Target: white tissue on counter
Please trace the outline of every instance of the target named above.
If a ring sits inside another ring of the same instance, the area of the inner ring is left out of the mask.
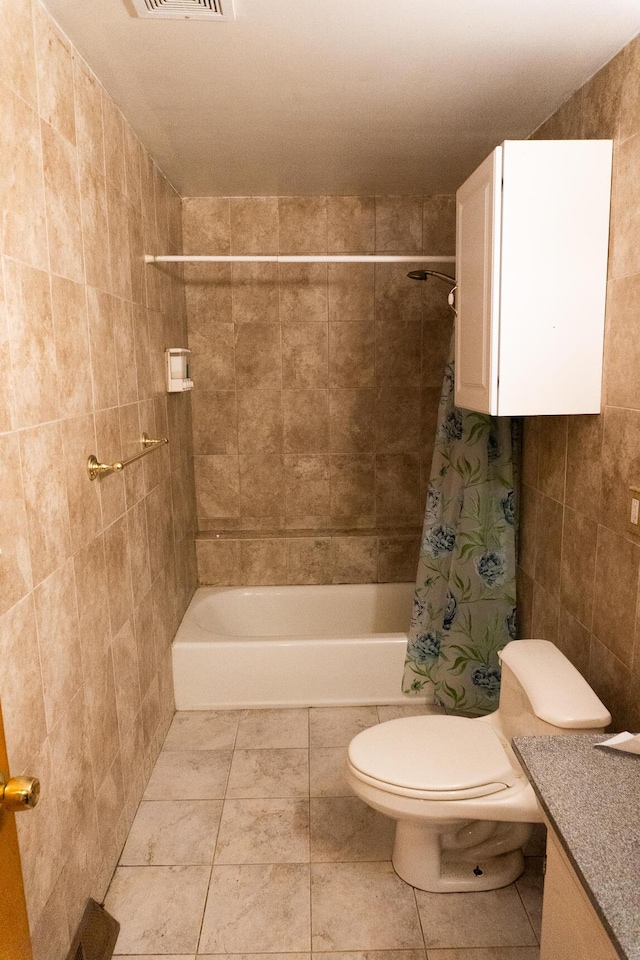
[[[611,738],[596,745],[600,747],[605,747],[633,754],[640,755],[640,735],[634,735],[627,731],[616,735]]]

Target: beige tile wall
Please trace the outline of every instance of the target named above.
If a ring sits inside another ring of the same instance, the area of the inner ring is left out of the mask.
[[[27,771],[42,779],[42,800],[34,812],[18,820],[27,898],[37,960],[64,958],[87,896],[102,897],[174,708],[169,643],[195,584],[190,408],[188,396],[166,398],[163,388],[163,349],[186,338],[183,283],[143,263],[145,248],[181,251],[181,203],[89,69],[36,1],[0,0],[0,192],[2,269],[0,279],[0,693],[13,772]],[[84,465],[90,452],[112,461],[140,449],[138,441],[142,430],[170,437],[170,445],[102,483],[89,483]]]
[[[435,432],[435,419],[452,322],[446,286],[434,280],[421,284],[406,279],[408,265],[245,264],[189,265],[186,292],[193,377],[195,479],[200,533],[198,544],[199,577],[202,583],[285,583],[414,579],[425,487]],[[184,250],[195,255],[402,253],[453,254],[455,246],[455,205],[453,197],[329,197],[190,198],[183,201]],[[245,533],[234,540],[230,531]]]
[[[616,729],[640,730],[640,627],[637,617],[640,540],[627,532],[626,521],[628,486],[640,484],[640,186],[640,41],[637,37],[533,134],[537,138],[614,138],[614,166],[602,413],[598,416],[535,418],[525,421],[521,542],[519,581],[520,636],[541,636],[555,641],[580,668],[612,712]]]

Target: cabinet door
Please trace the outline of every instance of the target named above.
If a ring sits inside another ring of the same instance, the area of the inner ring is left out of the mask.
[[[554,833],[549,829],[547,843],[547,868],[545,877],[540,960],[618,960],[618,953],[614,948],[572,868],[569,864]]]
[[[503,145],[503,162],[498,416],[506,416],[600,413],[612,151],[610,141],[506,141]]]
[[[457,296],[455,402],[458,406],[492,414],[497,413],[497,372],[499,320],[500,237],[502,185],[502,148],[498,146],[457,192],[456,257]]]

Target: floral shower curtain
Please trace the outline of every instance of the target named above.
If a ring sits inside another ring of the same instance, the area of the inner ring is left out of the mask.
[[[497,708],[500,684],[499,650],[515,637],[515,558],[516,502],[514,487],[513,429],[518,422],[455,408],[453,401],[454,355],[452,340],[439,409],[437,434],[432,463],[403,686],[404,693],[418,693],[428,686],[434,685],[436,698],[443,706],[471,715],[483,715]]]

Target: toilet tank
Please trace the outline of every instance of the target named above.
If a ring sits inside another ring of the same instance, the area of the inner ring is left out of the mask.
[[[602,732],[611,722],[611,715],[580,673],[552,642],[532,639],[512,641],[500,653],[502,672],[500,699],[497,720],[506,736],[549,735]]]

